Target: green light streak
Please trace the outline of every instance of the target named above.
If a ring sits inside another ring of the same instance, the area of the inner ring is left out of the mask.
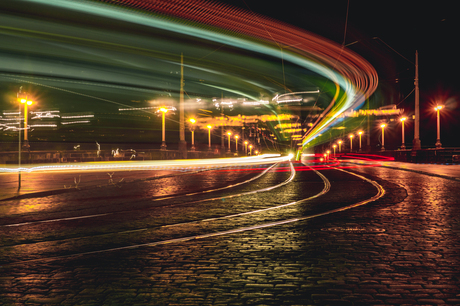
[[[242,49],[267,55],[281,59],[279,48],[274,45],[267,45],[254,41],[248,37],[243,38],[234,36],[221,32],[217,32],[212,30],[194,26],[191,22],[176,20],[169,20],[161,16],[157,16],[153,14],[147,15],[128,10],[122,8],[94,2],[84,1],[54,0],[56,1],[44,0],[20,0],[24,2],[32,2],[64,8],[89,14],[102,16],[151,27],[183,34],[218,43],[234,46]],[[330,69],[325,66],[298,54],[290,52],[283,52],[283,60],[287,61],[312,71],[330,80],[335,84],[337,89],[335,97],[332,102],[336,105],[332,114],[321,121],[317,126],[304,140],[303,147],[310,142],[319,134],[321,130],[332,124],[339,115],[352,105],[358,96],[352,84],[343,76]],[[345,94],[339,96],[341,89]],[[232,92],[237,92],[237,91],[225,89]],[[245,97],[250,95],[243,94]]]

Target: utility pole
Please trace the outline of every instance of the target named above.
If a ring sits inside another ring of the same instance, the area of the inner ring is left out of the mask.
[[[187,157],[187,144],[185,140],[185,125],[184,104],[184,85],[183,64],[183,55],[181,52],[181,70],[180,91],[180,102],[179,106],[180,126],[180,136],[179,147],[179,151],[184,159],[188,158]]]
[[[221,129],[221,153],[224,154],[225,154],[225,150],[224,135],[224,117],[225,119],[224,111],[223,96],[223,92],[221,92],[221,101],[220,105],[221,109],[222,122]]]
[[[419,132],[420,115],[419,104],[419,85],[418,64],[418,51],[416,51],[415,68],[415,79],[414,83],[415,87],[415,118],[414,131],[414,135],[413,146],[412,151],[421,150],[421,142]]]

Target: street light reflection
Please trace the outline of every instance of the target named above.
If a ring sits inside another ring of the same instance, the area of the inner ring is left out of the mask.
[[[94,170],[159,170],[194,170],[198,167],[215,168],[219,168],[231,166],[239,166],[260,164],[269,163],[285,162],[292,159],[294,155],[282,156],[279,154],[264,154],[255,156],[232,158],[185,160],[165,160],[143,161],[128,161],[106,162],[92,162],[69,164],[44,164],[32,166],[24,166],[18,169],[18,166],[5,166],[0,168],[0,172],[12,172],[59,171]]]

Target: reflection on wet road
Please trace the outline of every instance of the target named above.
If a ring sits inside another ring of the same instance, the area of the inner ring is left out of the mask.
[[[275,164],[242,169],[217,169],[203,172],[124,183],[121,187],[107,186],[75,192],[1,202],[0,230],[1,234],[0,262],[4,283],[15,292],[17,301],[60,303],[87,303],[92,300],[99,304],[122,303],[187,304],[244,302],[251,304],[278,304],[286,300],[285,289],[293,302],[316,304],[327,300],[327,294],[346,303],[346,292],[355,296],[361,294],[370,281],[380,288],[356,299],[389,303],[383,292],[392,292],[404,298],[412,294],[408,286],[404,294],[393,292],[393,284],[401,287],[401,271],[407,269],[408,285],[421,290],[435,285],[434,276],[453,285],[447,271],[455,271],[459,263],[454,256],[459,231],[458,206],[446,204],[457,201],[459,182],[381,167],[365,167],[342,164],[338,167],[311,167],[296,163],[283,162]],[[424,267],[430,267],[433,276],[422,276],[423,283],[417,287],[410,275]],[[37,286],[46,292],[32,294]],[[118,290],[120,295],[107,294]]]
[[[299,166],[300,171],[296,171],[292,163],[280,163],[262,168],[258,166],[256,171],[222,169],[146,181],[137,181],[117,187],[113,186],[45,197],[7,201],[1,203],[6,214],[1,219],[2,245],[11,249],[22,250],[3,255],[5,263],[24,255],[21,261],[46,259],[58,256],[96,252],[169,242],[174,239],[185,240],[209,235],[226,234],[236,231],[249,230],[291,222],[336,211],[341,208],[374,199],[377,190],[357,189],[347,202],[321,201],[321,205],[307,202],[327,194],[332,187],[325,175],[308,167]],[[343,171],[335,171],[335,177],[350,184],[360,178]],[[333,186],[334,194],[349,186]]]

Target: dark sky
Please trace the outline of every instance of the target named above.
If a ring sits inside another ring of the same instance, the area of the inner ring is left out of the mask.
[[[428,1],[406,0],[318,0],[314,1],[304,0],[286,0],[273,2],[264,0],[223,0],[222,2],[246,9],[290,24],[332,40],[340,44],[344,42],[345,25],[347,20],[345,45],[369,61],[377,70],[379,77],[379,94],[382,105],[396,104],[409,115],[413,114],[414,102],[415,51],[419,52],[419,63],[421,130],[422,145],[434,145],[436,129],[436,115],[433,109],[436,103],[447,105],[443,116],[442,129],[446,144],[453,146],[460,146],[458,135],[460,128],[460,64],[459,56],[460,52],[459,42],[460,22],[456,1],[448,0]],[[410,125],[408,134],[412,133]]]
[[[460,51],[458,33],[460,29],[459,14],[453,1],[442,0],[438,1],[390,0],[381,1],[377,0],[319,0],[315,1],[301,0],[286,0],[273,2],[264,0],[227,0],[222,2],[250,10],[288,23],[317,34],[341,44],[343,44],[348,5],[348,18],[345,44],[349,44],[358,40],[361,41],[348,47],[368,60],[377,70],[382,82],[398,78],[404,88],[405,78],[409,84],[409,88],[413,87],[414,67],[409,61],[415,63],[415,50],[419,52],[420,87],[422,91],[451,90],[459,92],[458,86],[460,79],[458,72],[460,67],[458,57]]]

